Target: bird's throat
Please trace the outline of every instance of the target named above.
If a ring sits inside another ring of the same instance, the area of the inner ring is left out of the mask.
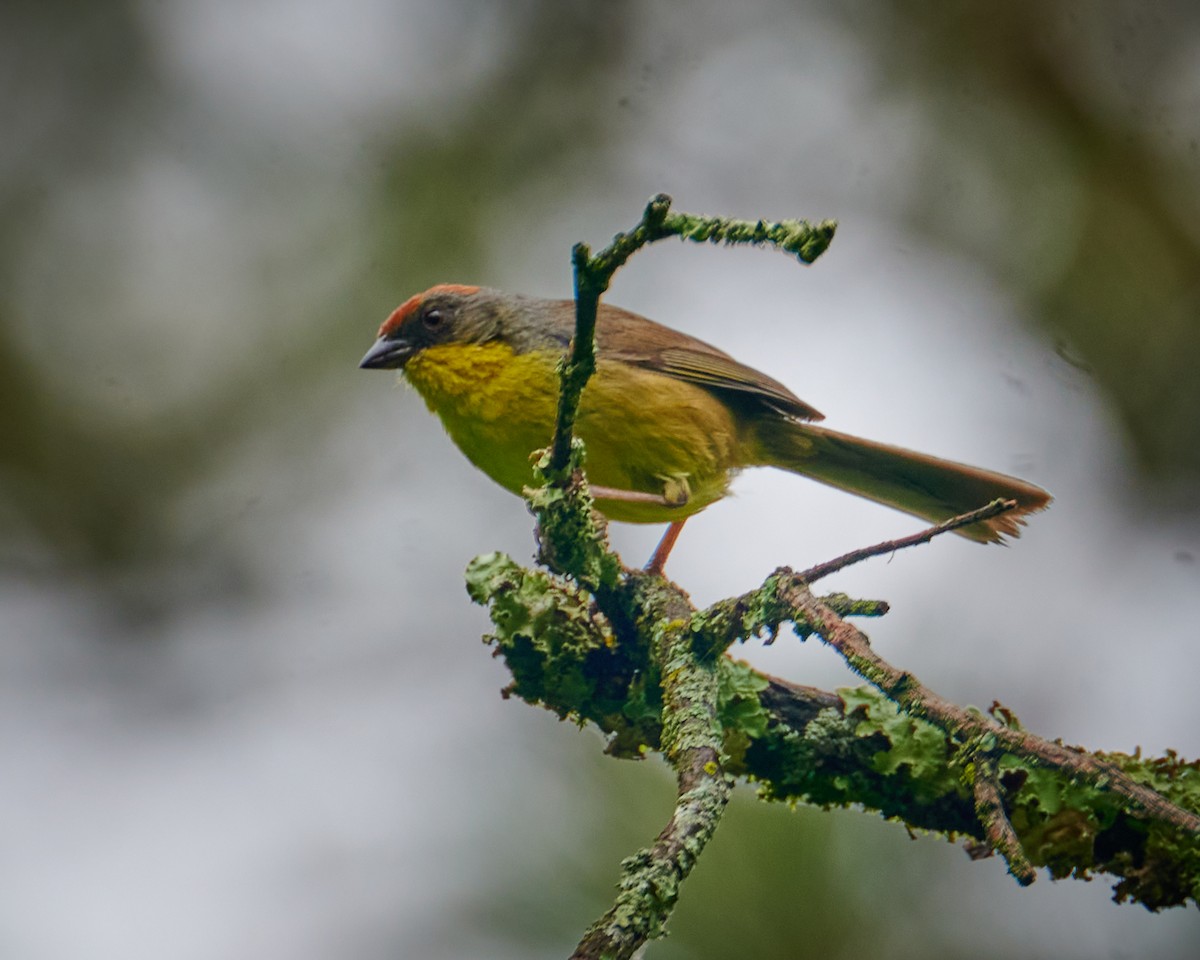
[[[453,441],[476,466],[510,491],[518,494],[533,481],[529,458],[531,452],[550,445],[558,398],[557,356],[550,353],[516,353],[506,344],[493,342],[482,344],[451,344],[429,347],[410,359],[403,374],[441,421]]]

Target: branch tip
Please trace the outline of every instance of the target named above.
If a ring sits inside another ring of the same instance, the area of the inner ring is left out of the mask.
[[[841,556],[811,567],[795,576],[797,580],[810,583],[870,558],[890,553],[929,542],[937,536],[989,519],[1016,508],[1019,504],[1015,500],[997,499],[978,509],[953,517],[906,537],[885,541],[849,552]]]
[[[976,814],[984,831],[988,847],[1003,857],[1010,873],[1020,886],[1028,886],[1036,880],[1036,873],[1025,852],[1005,809],[994,759],[981,752],[976,752],[973,759],[973,792]]]

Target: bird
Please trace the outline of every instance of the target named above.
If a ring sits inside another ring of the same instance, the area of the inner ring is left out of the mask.
[[[596,368],[583,391],[574,430],[586,445],[586,472],[596,508],[611,521],[670,524],[647,569],[660,572],[685,520],[729,494],[731,480],[745,467],[773,466],[934,523],[965,514],[1001,498],[1017,503],[1010,511],[953,530],[959,536],[984,544],[1018,536],[1028,514],[1047,508],[1053,497],[1042,488],[1016,477],[828,429],[818,423],[825,416],[778,381],[693,336],[605,302],[599,304],[595,330]],[[551,444],[560,390],[558,366],[575,332],[575,302],[512,294],[485,287],[442,283],[407,299],[388,316],[359,366],[366,369],[397,369],[435,415],[467,459],[502,487],[519,495],[535,482],[531,454]]]

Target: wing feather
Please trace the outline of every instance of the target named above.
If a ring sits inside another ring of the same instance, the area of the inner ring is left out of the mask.
[[[597,346],[600,357],[619,360],[714,390],[729,391],[758,399],[776,411],[790,417],[806,420],[824,420],[823,414],[800,399],[781,383],[754,369],[737,361],[722,351],[701,340],[622,309],[602,303],[597,322]]]

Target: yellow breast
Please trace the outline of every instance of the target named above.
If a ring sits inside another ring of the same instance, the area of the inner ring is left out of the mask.
[[[634,522],[664,522],[693,514],[725,494],[732,471],[740,465],[737,423],[728,408],[709,392],[693,384],[617,361],[600,360],[581,401],[576,430],[587,446],[586,472],[593,485],[658,494],[688,489],[688,503],[675,507],[608,500],[598,501],[599,508],[612,519]],[[557,354],[546,352],[515,354],[509,346],[494,342],[483,344],[451,344],[429,347],[410,359],[404,374],[470,461],[507,489],[518,494],[531,483],[530,453],[550,445],[558,400]]]

